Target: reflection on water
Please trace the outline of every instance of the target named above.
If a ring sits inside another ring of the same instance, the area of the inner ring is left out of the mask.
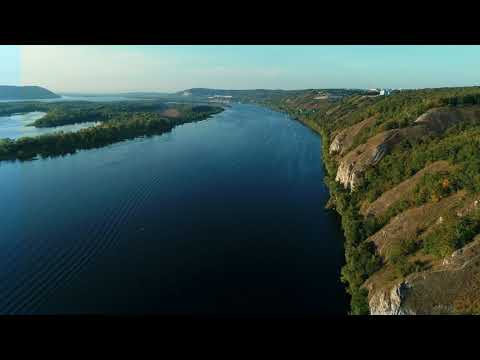
[[[57,132],[61,131],[68,132],[76,131],[81,129],[98,125],[98,122],[89,122],[46,128],[37,128],[33,126],[27,126],[31,123],[43,117],[47,113],[41,112],[30,112],[30,113],[10,115],[11,116],[0,116],[0,139],[5,138],[16,139],[27,136],[36,136],[44,134]]]
[[[0,314],[114,313],[199,314],[222,316],[296,316],[326,314],[345,314],[347,310],[346,293],[340,281],[340,269],[344,260],[343,239],[337,217],[323,209],[329,194],[323,182],[320,139],[309,129],[279,113],[250,105],[234,105],[225,111],[205,121],[183,125],[164,135],[127,141],[62,157],[23,162],[0,162]]]

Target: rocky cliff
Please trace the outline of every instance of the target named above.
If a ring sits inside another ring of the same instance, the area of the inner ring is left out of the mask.
[[[296,109],[297,102],[282,102],[281,108],[291,112],[307,125],[315,124],[314,128],[322,135],[327,184],[331,193],[329,208],[336,210],[342,217],[346,263],[342,270],[342,280],[347,286],[351,299],[351,314],[400,315],[429,314],[480,314],[480,234],[480,200],[480,88],[455,88],[451,89],[431,89],[397,92],[393,96],[364,99],[351,97],[322,108],[317,112],[301,113]],[[368,171],[368,181],[363,181]]]
[[[429,136],[439,136],[449,128],[466,119],[476,120],[480,119],[480,109],[460,109],[452,110],[440,108],[438,109],[432,109],[418,117],[411,126],[403,128],[390,130],[382,132],[368,139],[367,142],[358,146],[341,158],[336,177],[336,181],[340,182],[346,188],[354,190],[362,180],[362,176],[366,169],[375,165],[393,149],[395,145],[399,144],[402,140],[407,140],[411,143],[417,142]],[[333,139],[330,148],[331,154],[344,151],[349,147],[342,145],[354,143],[351,134],[357,133],[358,127],[364,127],[369,123],[365,120],[367,123],[363,122],[342,131]],[[371,119],[367,120],[371,123]]]
[[[394,266],[390,263],[388,250],[406,238],[416,238],[420,241],[430,232],[441,225],[447,216],[452,215],[462,219],[480,209],[480,195],[468,195],[464,190],[433,204],[428,204],[418,208],[409,209],[393,219],[383,228],[368,240],[375,243],[378,252],[384,260],[384,268],[372,276],[365,282],[364,286],[369,292],[369,305],[371,314],[382,315],[443,314],[467,314],[480,313],[480,235],[476,236],[473,240],[443,259],[426,256],[414,256],[412,260],[420,260],[426,265],[423,270],[411,274],[400,280],[391,280]],[[419,235],[418,229],[424,230],[423,234]]]
[[[371,315],[416,315],[415,311],[406,307],[404,302],[409,290],[411,287],[409,283],[403,281],[389,289],[383,289],[377,292],[371,297],[369,302],[370,312]]]
[[[399,315],[452,314],[480,314],[480,236],[477,236],[473,241],[436,264],[429,270],[413,274],[393,285],[371,291],[369,302],[370,311],[371,315]]]
[[[396,130],[393,130],[381,133],[368,140],[368,142],[360,145],[343,157],[340,162],[337,172],[335,180],[344,185],[344,187],[353,190],[355,189],[362,179],[362,175],[367,168],[374,165],[383,158],[394,145],[401,141],[402,137],[400,132]]]
[[[352,146],[356,138],[361,131],[372,126],[375,121],[375,117],[373,116],[341,131],[335,136],[330,145],[329,152],[331,155],[335,154],[344,155]]]

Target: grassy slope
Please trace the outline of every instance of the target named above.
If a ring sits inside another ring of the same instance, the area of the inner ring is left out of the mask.
[[[477,108],[480,101],[480,88],[460,88],[431,89],[399,92],[388,97],[349,96],[340,101],[314,100],[313,96],[291,97],[265,103],[271,107],[287,112],[321,134],[323,141],[323,155],[328,174],[325,179],[331,191],[331,201],[341,216],[345,237],[346,264],[342,271],[342,278],[352,296],[352,314],[368,314],[367,292],[363,285],[368,278],[387,272],[390,281],[404,278],[410,274],[424,270],[470,241],[479,229],[479,222],[475,212],[461,219],[454,216],[447,216],[442,224],[432,229],[427,228],[411,236],[397,235],[401,240],[389,250],[392,254],[390,259],[379,256],[377,249],[367,240],[390,222],[395,216],[415,207],[424,206],[438,207],[437,203],[458,191],[464,191],[472,196],[480,192],[480,125],[475,118],[466,118],[459,124],[452,126],[440,135],[428,137],[412,142],[406,140],[397,145],[375,166],[366,171],[365,178],[360,187],[351,193],[334,181],[335,175],[341,156],[328,154],[329,144],[338,133],[368,118],[375,117],[375,122],[355,133],[351,148],[365,143],[372,137],[386,130],[411,127],[416,119],[430,109],[444,107],[449,110]],[[428,172],[416,181],[410,197],[396,202],[382,211],[385,216],[365,218],[360,212],[361,205],[375,201],[384,193],[410,178],[433,161],[445,160],[455,166],[455,171],[435,173]]]

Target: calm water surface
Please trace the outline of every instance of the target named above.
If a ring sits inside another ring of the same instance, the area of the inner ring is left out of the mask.
[[[197,314],[223,316],[296,316],[347,313],[347,299],[339,278],[343,259],[342,236],[337,217],[323,209],[329,195],[323,181],[320,138],[308,129],[282,114],[252,105],[236,105],[208,120],[175,128],[171,133],[119,143],[100,149],[84,151],[66,157],[22,162],[0,162],[0,314],[122,313]]]
[[[23,114],[16,114],[8,116],[0,116],[0,139],[7,138],[15,139],[26,136],[31,137],[49,133],[53,133],[61,131],[66,132],[76,131],[87,127],[96,126],[99,122],[89,122],[45,128],[38,128],[28,125],[46,115],[44,112],[30,112]]]

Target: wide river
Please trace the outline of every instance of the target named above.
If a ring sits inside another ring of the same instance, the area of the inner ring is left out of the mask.
[[[320,138],[307,128],[283,114],[253,105],[235,105],[205,121],[183,125],[164,135],[128,141],[63,157],[23,162],[0,162],[0,314],[139,314],[144,313],[231,316],[274,316],[295,317],[308,315],[345,314],[348,310],[346,293],[340,281],[340,271],[343,261],[343,238],[337,216],[323,209],[329,195],[323,179]]]

